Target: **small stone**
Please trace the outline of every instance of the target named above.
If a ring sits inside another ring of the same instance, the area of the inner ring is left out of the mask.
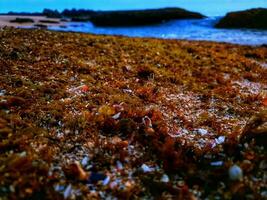
[[[230,167],[228,172],[229,174],[229,178],[234,181],[237,181],[242,179],[243,177],[243,172],[241,168],[237,165],[234,165]]]
[[[55,191],[60,192],[64,190],[64,186],[62,185],[55,185],[54,187]]]
[[[263,170],[266,170],[267,168],[267,164],[266,160],[262,160],[259,165],[259,168]]]
[[[27,155],[28,154],[24,151],[20,153],[19,156],[22,157],[26,157]]]
[[[201,129],[197,129],[197,132],[201,135],[205,135],[209,132],[205,129],[199,128]]]
[[[63,195],[64,197],[64,199],[66,199],[70,197],[72,193],[72,187],[70,183],[65,190]]]
[[[213,166],[222,166],[223,165],[223,161],[214,161],[216,162],[211,162],[210,165]]]
[[[123,168],[123,166],[121,162],[119,161],[117,161],[116,164],[116,166],[118,170],[122,170]]]
[[[120,112],[116,114],[111,117],[116,120],[117,118],[118,120],[121,114],[121,112]]]
[[[225,140],[225,136],[219,136],[219,137],[215,139],[216,144],[222,144]]]
[[[154,170],[145,164],[142,164],[141,168],[144,173],[151,172]]]
[[[166,183],[170,181],[168,176],[169,175],[165,174],[161,177],[161,182],[162,182]]]
[[[132,94],[134,92],[130,89],[123,89],[123,92],[126,93]]]
[[[110,177],[108,175],[103,181],[102,183],[104,186],[108,184],[110,181]]]
[[[81,163],[84,168],[87,164],[88,166],[89,161],[89,157],[85,156],[82,160]]]

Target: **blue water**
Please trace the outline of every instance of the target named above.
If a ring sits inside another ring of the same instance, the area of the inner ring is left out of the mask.
[[[267,30],[239,29],[219,29],[213,28],[214,24],[219,20],[219,17],[210,17],[210,18],[194,20],[175,20],[164,23],[158,25],[154,25],[134,27],[95,27],[92,23],[88,22],[83,22],[79,23],[75,22],[69,23],[66,28],[54,27],[50,27],[51,30],[70,31],[88,33],[99,34],[116,35],[120,35],[136,37],[148,37],[163,38],[176,39],[199,40],[203,40],[224,42],[240,44],[257,45],[267,44]]]

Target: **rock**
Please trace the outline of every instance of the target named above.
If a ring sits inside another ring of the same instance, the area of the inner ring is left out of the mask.
[[[183,9],[177,8],[166,8],[162,9],[156,9],[142,10],[120,11],[110,11],[96,12],[91,16],[90,20],[94,25],[99,26],[134,26],[150,24],[154,24],[161,23],[164,21],[172,20],[177,19],[200,19],[205,17],[201,13],[191,12]]]
[[[118,113],[112,116],[112,118],[116,120],[120,118],[121,112]]]
[[[121,162],[119,161],[117,161],[116,164],[116,166],[118,170],[122,170],[123,168],[123,166]]]
[[[41,24],[37,23],[39,24],[34,24],[34,27],[42,29],[47,29],[49,27],[47,25]]]
[[[216,144],[219,144],[217,145],[224,143],[225,139],[225,136],[218,136],[220,137],[216,138],[215,139]]]
[[[241,168],[237,165],[234,165],[230,167],[228,172],[229,174],[229,178],[234,181],[237,181],[242,179],[243,177],[243,172]]]
[[[69,184],[66,189],[65,189],[63,194],[64,198],[64,199],[68,199],[72,194],[73,190],[72,191],[72,186],[73,185]]]
[[[83,167],[87,166],[90,160],[88,156],[86,156],[82,159],[81,163]]]
[[[103,181],[102,183],[104,186],[108,184],[110,181],[110,177],[108,175]]]
[[[17,18],[13,20],[10,20],[11,23],[34,23],[34,20],[30,18]]]
[[[267,9],[265,8],[258,8],[254,9],[251,9],[243,11],[233,12],[227,13],[226,16],[221,19],[215,26],[217,28],[252,28],[263,29],[267,29]]]
[[[141,168],[144,173],[146,173],[154,171],[154,170],[155,169],[151,168],[145,164],[142,164]]]
[[[39,20],[39,23],[54,24],[59,24],[59,21],[55,20]]]
[[[168,176],[169,175],[165,174],[161,177],[161,182],[168,183],[170,181]]]
[[[209,132],[205,129],[199,128],[201,129],[197,129],[197,132],[201,135],[205,135]]]
[[[223,165],[223,161],[213,161],[215,162],[211,162],[210,165],[213,166],[222,166]]]

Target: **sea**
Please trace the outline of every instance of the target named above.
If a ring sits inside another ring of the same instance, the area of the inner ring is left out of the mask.
[[[214,25],[228,12],[260,7],[267,8],[267,0],[88,0],[37,0],[0,0],[0,13],[5,13],[10,11],[21,12],[41,12],[44,8],[55,9],[61,11],[66,8],[86,9],[97,10],[130,10],[147,9],[173,7],[180,7],[191,11],[200,12],[208,18],[200,19],[172,20],[155,25],[151,25],[131,27],[96,27],[90,22],[69,22],[66,27],[49,27],[51,30],[89,33],[97,34],[116,35],[121,35],[133,37],[147,37],[171,39],[198,40],[225,42],[244,45],[260,45],[267,44],[267,30],[249,29],[220,29],[214,28]]]

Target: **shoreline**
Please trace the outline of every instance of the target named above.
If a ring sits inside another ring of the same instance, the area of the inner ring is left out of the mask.
[[[223,42],[242,45],[263,46],[267,45],[267,37],[264,30],[252,29],[238,29],[234,30],[228,29],[217,29],[212,26],[221,18],[208,18],[197,20],[175,20],[163,23],[157,25],[129,27],[96,27],[90,22],[70,22],[69,19],[50,18],[42,17],[35,17],[34,22],[30,23],[10,23],[9,21],[17,18],[25,20],[32,20],[30,16],[14,15],[8,16],[2,15],[4,16],[0,16],[0,27],[9,26],[21,28],[38,28],[56,31],[84,33],[92,34],[115,35],[120,35],[132,37],[149,38],[153,38],[190,40]],[[43,23],[46,21],[52,23]],[[195,29],[195,33],[191,31]],[[39,20],[43,21],[40,24]]]
[[[38,24],[46,26],[58,26],[58,27],[67,25],[66,24],[66,22],[62,22],[59,18],[48,18],[44,16],[37,16],[19,15],[0,15],[0,27],[6,27],[4,26],[13,27],[27,27],[31,26],[34,27],[34,25]],[[22,19],[26,19],[33,20],[33,22],[19,23],[10,22],[10,21],[15,20],[17,19],[15,18]],[[57,22],[55,23],[46,23],[41,21],[48,21]]]

